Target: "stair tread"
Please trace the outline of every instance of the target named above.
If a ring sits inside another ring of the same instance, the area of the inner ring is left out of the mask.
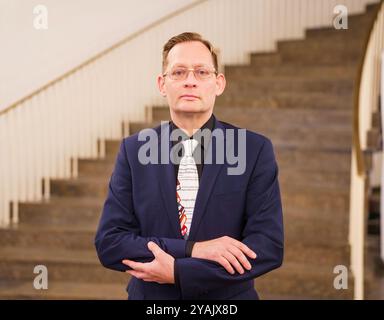
[[[127,299],[127,294],[124,286],[118,283],[102,283],[98,282],[90,283],[59,281],[48,281],[48,290],[35,290],[32,285],[31,281],[11,281],[13,282],[2,284],[0,281],[0,298],[23,299],[33,298],[38,299],[45,299],[43,298],[52,299]]]
[[[19,247],[0,247],[0,256],[2,261],[34,261],[55,262],[60,262],[85,263],[100,264],[97,258],[96,251],[94,250],[72,250],[57,248],[52,249],[44,248],[45,249],[31,247],[27,248]]]

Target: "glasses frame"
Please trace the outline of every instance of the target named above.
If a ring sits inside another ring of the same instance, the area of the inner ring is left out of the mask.
[[[168,76],[171,80],[178,81],[182,81],[188,78],[190,72],[192,71],[196,80],[201,81],[203,81],[208,79],[210,78],[202,79],[198,77],[200,76],[196,76],[196,72],[195,74],[196,69],[202,68],[203,67],[193,68],[177,67],[180,68],[185,69],[187,72],[185,78],[181,79],[173,79],[169,74],[171,70],[163,74],[163,78],[164,77]],[[218,71],[214,69],[213,70],[209,70],[207,69],[210,75],[211,74],[215,74],[216,76],[218,75]],[[204,69],[206,69],[205,67]]]

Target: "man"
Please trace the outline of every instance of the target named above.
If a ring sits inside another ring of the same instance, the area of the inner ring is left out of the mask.
[[[278,180],[278,170],[271,142],[265,137],[249,131],[242,135],[240,129],[217,120],[213,115],[214,99],[224,91],[226,82],[223,74],[218,73],[217,56],[210,43],[195,33],[184,33],[170,39],[163,48],[163,72],[157,79],[160,93],[168,100],[172,122],[166,122],[154,129],[156,140],[155,146],[164,151],[153,154],[156,160],[164,160],[163,155],[168,153],[170,159],[180,158],[173,161],[143,161],[143,150],[147,142],[138,133],[122,140],[109,186],[109,190],[96,236],[95,243],[99,259],[105,267],[129,273],[132,277],[127,289],[129,299],[258,299],[253,279],[280,266],[283,258],[283,231],[282,210]],[[243,157],[245,166],[236,173],[229,173],[233,162],[220,160],[216,153],[224,148],[226,153],[235,148],[239,158]],[[172,132],[179,131],[177,139],[172,138]],[[234,135],[231,140],[227,132]]]

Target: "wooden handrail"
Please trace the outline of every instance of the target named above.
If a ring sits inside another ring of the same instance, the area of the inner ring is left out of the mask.
[[[356,153],[356,157],[357,171],[359,176],[364,176],[366,170],[364,160],[364,155],[363,151],[361,147],[360,134],[360,117],[359,119],[360,105],[359,101],[360,99],[360,88],[362,80],[363,73],[363,69],[368,47],[370,42],[371,36],[379,13],[383,7],[384,0],[380,0],[379,4],[376,8],[369,31],[366,37],[363,48],[363,55],[362,55],[358,66],[358,70],[356,78],[356,83],[354,92],[353,129],[353,144],[355,148]]]
[[[160,24],[208,0],[199,0],[195,2],[190,4],[189,4],[184,7],[177,10],[154,22],[132,34],[124,38],[108,48],[102,51],[78,65],[55,79],[50,81],[46,84],[35,90],[29,94],[13,103],[9,106],[2,110],[0,110],[0,116],[10,111],[15,108],[19,105],[62,80],[75,73],[79,70],[108,54],[110,52],[137,37],[143,33]]]

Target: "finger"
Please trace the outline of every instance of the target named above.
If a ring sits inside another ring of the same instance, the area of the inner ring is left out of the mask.
[[[145,263],[136,262],[131,260],[126,259],[122,261],[122,263],[135,270],[140,271],[145,271]]]
[[[255,259],[257,257],[256,253],[252,250],[246,245],[239,241],[235,239],[234,238],[232,244],[234,245],[241,250],[245,254],[251,258]]]
[[[154,254],[155,258],[159,257],[163,252],[164,254],[164,252],[157,244],[152,241],[148,242],[148,246],[147,244],[149,250]]]
[[[236,258],[241,264],[245,269],[250,270],[251,270],[251,265],[250,263],[244,254],[241,250],[234,246],[230,246],[228,249]]]
[[[141,279],[148,278],[148,276],[145,272],[141,272],[132,270],[127,270],[126,272],[130,274],[130,275],[135,277],[136,278]]]
[[[228,260],[226,259],[222,256],[221,256],[218,261],[218,263],[219,263],[225,268],[228,273],[232,274],[236,273],[235,272]]]
[[[244,269],[243,268],[239,262],[234,255],[229,252],[225,252],[223,256],[228,260],[231,265],[235,268],[238,273],[242,274],[244,273]]]

